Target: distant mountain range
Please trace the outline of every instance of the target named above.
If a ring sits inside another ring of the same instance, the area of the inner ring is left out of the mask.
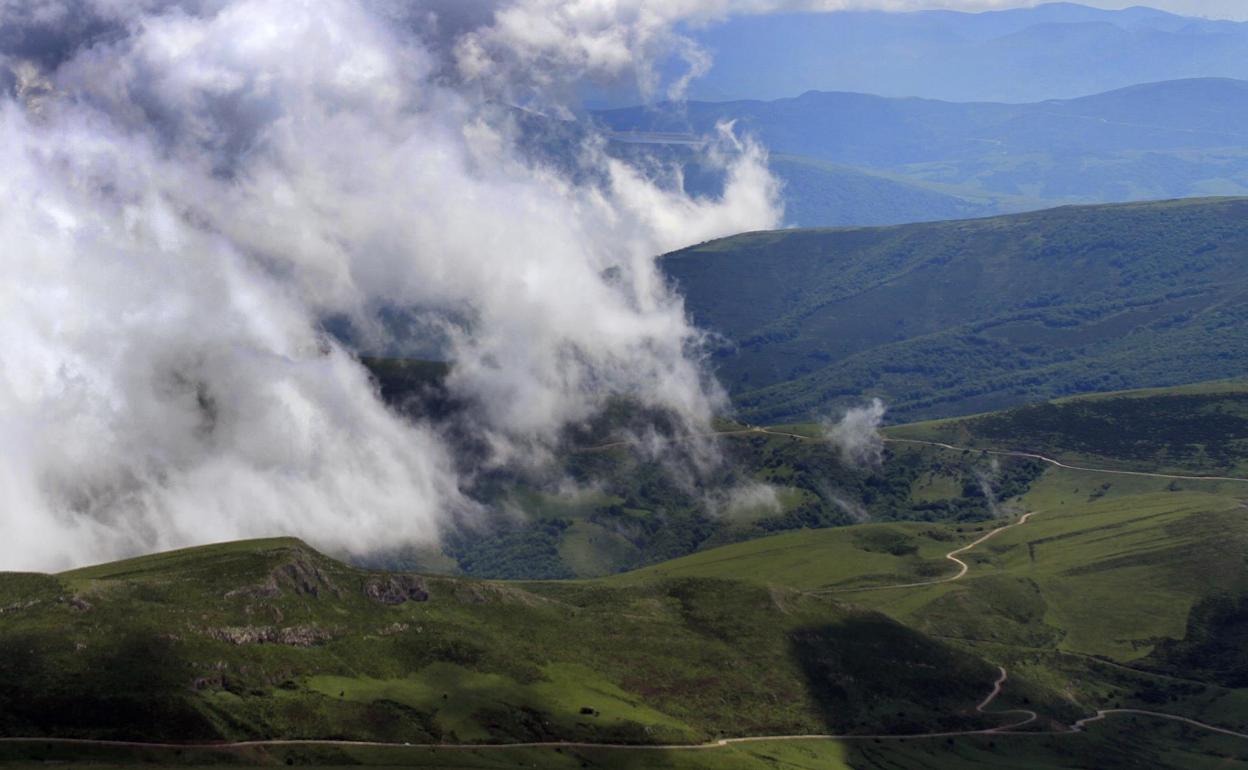
[[[713,55],[712,70],[693,83],[688,96],[702,100],[775,99],[810,90],[854,91],[902,97],[915,96],[960,101],[1028,102],[1093,94],[1138,83],[1196,77],[1248,78],[1248,24],[1187,17],[1142,7],[1111,11],[1067,3],[1052,3],[1030,8],[978,13],[935,11],[900,13],[865,11],[738,16],[721,23],[685,31]],[[628,102],[628,93],[598,94],[618,106]]]
[[[1015,212],[1068,203],[1100,203],[1196,196],[1248,194],[1248,81],[1220,78],[1202,78],[1143,84],[1085,97],[1020,104],[903,99],[855,93],[810,91],[797,97],[771,101],[693,102],[603,111],[594,116],[622,141],[680,142],[712,132],[718,122],[735,120],[738,132],[754,136],[773,152],[773,170],[784,181],[789,223],[803,226],[874,225]]]

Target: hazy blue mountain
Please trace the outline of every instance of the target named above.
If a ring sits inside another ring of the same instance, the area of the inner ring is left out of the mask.
[[[1195,77],[1248,77],[1248,24],[1185,17],[1147,8],[1107,11],[1066,3],[1053,3],[1032,8],[980,13],[937,11],[903,13],[869,12],[810,13],[736,17],[718,24],[686,31],[715,56],[711,72],[693,84],[689,95],[696,99],[774,99],[809,90],[837,90],[966,101],[1024,102],[1091,94],[1143,82]],[[599,96],[621,105],[622,91]]]
[[[1026,201],[941,191],[934,187],[801,156],[773,155],[770,160],[771,171],[781,180],[786,222],[795,225],[826,226],[856,226],[883,225],[976,217],[1037,208],[1043,204]]]
[[[950,102],[915,98],[900,99],[846,92],[813,92],[775,101],[700,102],[599,112],[596,117],[616,132],[709,133],[719,121],[735,120],[739,131],[755,136],[780,157],[774,169],[785,182],[790,222],[808,226],[887,223],[1018,211],[1065,203],[1092,203],[1248,193],[1248,81],[1206,78],[1137,85],[1093,96],[1023,104]],[[881,219],[856,218],[851,209],[819,202],[854,197],[843,176],[814,172],[829,165],[883,178],[936,198],[901,196],[895,200],[913,199],[918,210],[901,217],[907,206],[891,206],[886,196],[877,207],[898,215]]]

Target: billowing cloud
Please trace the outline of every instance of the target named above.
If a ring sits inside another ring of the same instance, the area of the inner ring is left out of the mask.
[[[553,442],[562,426],[589,417],[613,395],[626,395],[702,427],[724,398],[699,364],[700,336],[655,266],[654,255],[689,243],[777,222],[775,188],[760,150],[746,143],[715,155],[727,180],[721,197],[695,200],[613,158],[589,135],[574,150],[578,174],[537,162],[522,149],[518,112],[497,100],[510,89],[460,71],[460,40],[482,39],[482,61],[522,61],[530,109],[559,94],[531,84],[559,82],[582,65],[562,59],[527,58],[491,7],[456,19],[430,6],[324,0],[214,0],[178,3],[66,0],[59,4],[0,3],[7,81],[0,102],[0,239],[0,361],[0,568],[54,568],[158,548],[251,536],[291,534],[349,552],[433,539],[452,517],[476,508],[462,491],[465,472],[436,426],[409,423],[381,404],[357,359],[321,327],[329,316],[377,330],[378,312],[399,306],[422,314],[454,363],[449,387],[467,403],[488,464],[520,461]],[[580,55],[586,67],[647,56],[645,40],[624,34],[622,55],[607,40]]]
[[[777,223],[777,195],[761,149],[724,132],[704,160],[723,169],[725,188],[716,199],[694,198],[611,156],[583,126],[566,132],[576,83],[632,77],[651,96],[673,95],[708,65],[706,55],[674,29],[743,13],[856,8],[999,7],[1016,3],[885,0],[50,0],[0,0],[0,238],[0,530],[0,568],[53,568],[159,548],[248,536],[292,534],[347,552],[433,539],[447,522],[477,507],[462,491],[470,474],[437,425],[410,423],[385,409],[352,352],[322,330],[326,318],[346,319],[365,336],[385,334],[379,314],[399,307],[416,315],[454,365],[449,385],[465,404],[484,464],[523,463],[541,455],[566,424],[586,419],[616,394],[670,412],[696,433],[724,399],[699,362],[701,337],[655,266],[654,255],[701,240]],[[544,163],[524,146],[536,123],[574,140],[563,163]],[[660,83],[655,62],[677,56],[684,73]]]
[[[878,467],[882,461],[884,444],[880,430],[886,410],[884,403],[875,397],[868,405],[848,409],[839,421],[825,424],[825,437],[837,450],[844,461],[857,467]]]

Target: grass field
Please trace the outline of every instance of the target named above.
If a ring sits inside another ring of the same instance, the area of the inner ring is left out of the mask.
[[[1224,686],[1202,672],[1177,672],[1164,644],[1185,638],[1194,609],[1218,592],[1243,592],[1247,581],[1242,490],[1229,483],[1199,482],[1175,491],[1163,480],[1134,477],[1106,484],[1101,474],[1054,469],[1019,500],[1037,515],[963,554],[971,570],[958,581],[894,589],[887,586],[951,577],[957,571],[945,554],[983,536],[994,524],[888,523],[792,532],[713,549],[607,580],[516,584],[423,576],[407,582],[341,565],[289,540],[255,541],[168,553],[51,576],[6,574],[0,580],[6,622],[0,637],[8,665],[3,726],[9,734],[48,728],[47,714],[67,706],[55,693],[74,692],[79,721],[54,730],[73,737],[137,735],[135,720],[160,710],[166,737],[343,737],[420,742],[484,742],[557,739],[692,743],[725,735],[856,731],[915,732],[934,726],[981,725],[970,711],[991,679],[989,661],[1012,671],[1001,706],[1042,709],[1045,724],[1061,725],[1105,706],[1160,708],[1234,728],[1248,728],[1248,691]],[[848,767],[905,766],[919,742],[902,747],[781,745],[768,758],[825,750]],[[754,745],[723,750],[741,768],[763,761]],[[702,757],[674,752],[648,767],[698,767]],[[987,766],[992,752],[969,742],[964,767]],[[368,599],[381,588],[410,597],[393,605]],[[113,709],[107,722],[80,721],[105,704]],[[1010,749],[1016,767],[1048,766]],[[851,609],[844,600],[884,614]]]
[[[1225,482],[1186,482],[1178,489],[1168,480],[1053,469],[1019,501],[1034,514],[1025,525],[1005,530],[961,557],[971,566],[964,579],[917,587],[909,584],[955,574],[954,566],[941,555],[980,536],[984,527],[953,528],[948,525],[872,525],[786,534],[708,551],[616,579],[626,581],[653,575],[735,575],[740,579],[819,590],[881,611],[936,638],[957,642],[1051,690],[1066,693],[1069,707],[1087,709],[1096,704],[1158,706],[1234,728],[1248,728],[1248,691],[1224,686],[1242,674],[1244,662],[1237,658],[1216,672],[1185,670],[1171,649],[1190,636],[1200,608],[1221,597],[1248,594],[1248,520],[1245,516],[1248,485]],[[863,548],[883,531],[915,552],[898,556]],[[1242,626],[1224,627],[1240,616],[1234,615],[1219,629],[1233,634],[1223,645],[1243,645]],[[866,585],[882,589],[834,593]]]
[[[966,537],[951,528],[913,523],[897,523],[790,532],[759,540],[744,542],[704,551],[613,578],[612,582],[628,583],[668,577],[705,576],[778,585],[805,590],[815,590],[937,578],[953,574],[957,567],[943,556]],[[965,533],[982,532],[992,524],[963,527]]]

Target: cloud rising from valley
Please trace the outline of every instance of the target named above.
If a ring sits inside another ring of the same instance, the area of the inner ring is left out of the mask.
[[[886,407],[881,399],[875,397],[867,405],[849,408],[838,422],[826,421],[824,427],[826,438],[837,450],[844,462],[853,466],[863,468],[878,468],[883,461],[884,441],[881,433]]]
[[[609,156],[591,132],[576,133],[570,169],[523,150],[524,121],[536,115],[553,126],[575,111],[564,99],[575,79],[642,73],[662,28],[681,15],[620,4],[570,4],[564,26],[521,30],[513,20],[533,9],[475,4],[270,0],[123,3],[110,0],[0,4],[0,164],[1,311],[0,361],[0,569],[53,569],[145,551],[234,538],[290,534],[348,553],[433,540],[447,523],[477,507],[463,492],[466,468],[436,425],[403,419],[384,406],[355,354],[324,330],[326,319],[345,319],[360,339],[384,339],[383,310],[410,308],[454,363],[448,387],[467,403],[484,466],[520,462],[551,446],[563,426],[590,418],[612,395],[626,395],[703,428],[724,397],[699,362],[701,338],[654,263],[664,250],[777,222],[776,190],[761,150],[727,135],[708,153],[724,174],[722,195],[699,199]],[[533,53],[568,34],[585,42],[566,57]]]

